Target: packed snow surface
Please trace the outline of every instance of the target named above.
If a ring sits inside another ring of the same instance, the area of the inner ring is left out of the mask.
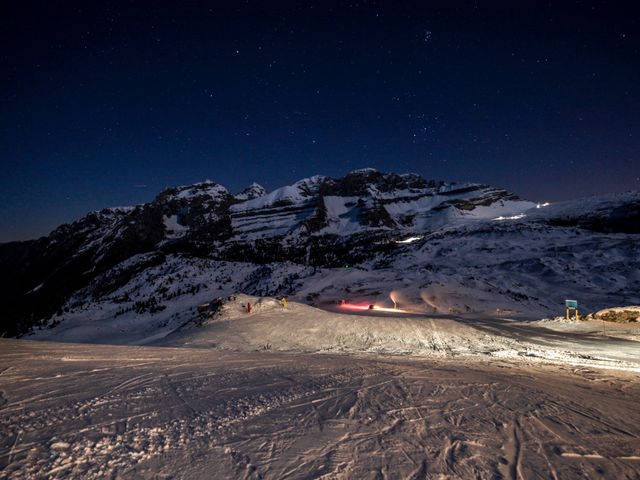
[[[525,357],[529,362],[556,363],[640,372],[640,344],[636,342],[635,331],[629,331],[620,338],[601,338],[598,330],[591,336],[577,336],[570,331],[563,337],[546,328],[544,323],[519,322],[508,318],[434,314],[402,309],[397,313],[392,309],[370,310],[365,306],[356,310],[343,306],[328,305],[323,309],[289,301],[285,309],[276,298],[235,295],[229,300],[223,300],[221,307],[204,316],[191,309],[173,307],[160,324],[153,320],[153,315],[139,314],[86,321],[81,318],[66,322],[54,329],[38,331],[32,338],[61,341],[127,344],[147,344],[243,351],[269,350],[286,352],[374,354],[426,357],[489,357],[510,358],[519,363]],[[252,305],[251,312],[246,311],[248,303]],[[406,300],[396,293],[399,302]]]
[[[0,339],[0,478],[96,479],[221,478],[269,479],[294,478],[586,478],[637,479],[640,466],[640,410],[636,407],[640,389],[637,374],[514,363],[493,357],[490,362],[453,359],[366,358],[357,356],[232,352],[215,350],[67,344]]]

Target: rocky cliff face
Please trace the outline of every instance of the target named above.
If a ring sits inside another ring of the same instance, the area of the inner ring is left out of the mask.
[[[502,222],[522,219],[548,229],[576,228],[585,231],[638,233],[640,195],[634,194],[598,201],[540,208],[501,189],[479,184],[450,184],[426,179],[414,174],[401,175],[366,169],[353,172],[341,178],[315,176],[267,193],[259,184],[253,184],[235,196],[222,186],[210,181],[162,191],[152,202],[134,207],[93,212],[72,224],[60,226],[48,236],[32,241],[0,244],[0,297],[4,312],[0,331],[12,336],[24,334],[34,327],[50,323],[52,317],[63,318],[72,298],[84,295],[90,301],[112,294],[143,273],[162,266],[168,259],[200,259],[217,262],[236,262],[255,267],[284,263],[306,269],[341,268],[347,265],[374,268],[383,264],[405,239],[454,232],[458,235],[478,235],[482,228],[495,229]],[[251,268],[237,287],[259,291],[272,282],[271,273],[257,273]]]

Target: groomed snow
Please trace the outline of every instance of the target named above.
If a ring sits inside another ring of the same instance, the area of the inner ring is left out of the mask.
[[[587,367],[557,367],[528,363],[532,357],[523,356],[519,364],[493,356],[488,362],[463,359],[374,358],[369,356],[278,354],[265,349],[250,353],[199,349],[101,346],[0,339],[0,476],[14,480],[32,479],[177,478],[369,478],[373,476],[392,478],[636,478],[640,459],[640,412],[636,406],[640,388],[636,374],[596,371]]]

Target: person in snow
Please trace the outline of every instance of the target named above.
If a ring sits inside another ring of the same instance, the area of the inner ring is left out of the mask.
[[[287,301],[285,297],[283,296],[280,301],[281,304],[283,308],[286,308],[287,306]]]
[[[252,306],[250,302],[248,302],[246,307],[247,309],[247,313],[251,313]]]

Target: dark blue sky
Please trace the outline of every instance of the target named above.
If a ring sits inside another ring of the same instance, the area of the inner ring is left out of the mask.
[[[134,204],[151,200],[161,188],[211,179],[237,191],[254,180],[271,189],[317,173],[335,176],[366,166],[400,173],[410,171],[435,179],[484,182],[504,187],[531,200],[557,200],[640,188],[640,24],[632,2],[585,1],[297,2],[25,2],[2,2],[3,27],[0,32],[0,139],[3,173],[0,179],[0,241],[32,238],[101,207]]]

